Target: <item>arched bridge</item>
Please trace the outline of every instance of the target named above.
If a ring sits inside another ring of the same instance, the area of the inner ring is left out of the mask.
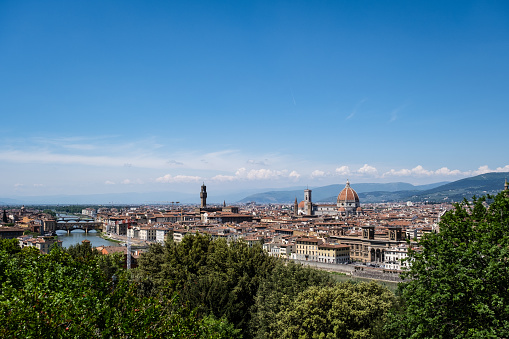
[[[94,220],[90,220],[84,219],[85,220],[77,219],[71,220],[58,220],[56,223],[56,230],[64,230],[68,232],[68,233],[76,229],[81,229],[87,232],[90,230],[102,231],[103,222],[95,222]]]

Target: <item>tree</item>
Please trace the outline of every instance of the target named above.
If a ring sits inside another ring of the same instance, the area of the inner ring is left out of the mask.
[[[276,259],[268,256],[260,246],[249,247],[245,242],[241,241],[229,243],[222,239],[214,240],[209,236],[201,234],[187,235],[179,244],[169,241],[163,246],[154,244],[139,260],[139,270],[155,283],[157,287],[170,293],[179,291],[182,301],[192,308],[196,308],[199,314],[210,315],[220,319],[224,318],[232,323],[246,335],[249,330],[249,324],[251,317],[251,312],[260,283],[272,270],[276,263]]]
[[[311,338],[357,338],[361,339],[378,338],[380,325],[385,320],[385,316],[392,307],[395,301],[393,293],[386,288],[374,282],[366,283],[345,282],[326,287],[318,287],[312,286],[301,293],[292,301],[286,304],[284,309],[277,314],[275,323],[270,326],[269,338],[300,338],[304,339]]]
[[[176,293],[168,295],[160,294],[153,297],[140,296],[137,283],[132,281],[128,271],[118,271],[118,281],[114,284],[109,276],[93,260],[87,261],[77,260],[57,246],[48,255],[42,254],[35,248],[27,247],[16,253],[9,253],[3,245],[0,249],[0,338],[7,338],[191,338],[232,338],[237,333],[231,324],[224,320],[211,317],[200,319],[192,309],[183,305]]]
[[[86,241],[83,242],[78,244],[77,244],[69,246],[65,251],[69,254],[75,259],[84,261],[88,261],[100,255],[99,251],[91,246],[90,242]]]
[[[292,260],[286,263],[279,260],[277,264],[273,269],[261,283],[257,292],[254,305],[252,311],[252,317],[250,325],[251,336],[260,339],[268,337],[276,321],[276,315],[282,310],[302,292],[312,286],[321,287],[332,286],[336,283],[327,272],[318,270],[295,263]]]
[[[462,204],[456,204],[453,209],[443,216],[439,225],[441,231],[424,236],[419,242],[419,247],[408,255],[413,264],[405,275],[406,281],[401,287],[402,306],[399,312],[395,312],[385,327],[393,337],[406,338],[490,338],[509,337],[509,192],[505,191],[497,195],[488,208],[485,196],[470,203],[465,200]]]

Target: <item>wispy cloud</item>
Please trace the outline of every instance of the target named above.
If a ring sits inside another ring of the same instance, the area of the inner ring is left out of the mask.
[[[363,98],[365,99],[360,100],[349,115],[347,116],[345,120],[349,120],[353,118],[357,113],[362,104],[367,100],[367,98]]]
[[[281,170],[263,169],[247,169],[243,167],[237,170],[234,175],[217,175],[211,178],[211,180],[221,182],[243,180],[251,181],[260,180],[265,180],[290,179],[295,180],[300,178],[301,175],[295,170],[289,171],[285,169]]]
[[[403,105],[402,105],[393,110],[390,114],[390,118],[389,122],[393,122],[397,120],[399,118],[399,114],[407,105],[405,104]]]
[[[268,166],[268,159],[263,160],[265,161],[249,159],[248,161],[247,159],[247,164],[251,165]]]
[[[487,165],[481,166],[476,170],[463,171],[456,169],[450,169],[447,167],[443,167],[436,170],[429,170],[420,165],[410,169],[405,169],[405,168],[397,170],[393,169],[384,173],[381,177],[390,177],[394,176],[401,177],[436,177],[457,176],[462,177],[483,174],[493,172],[509,172],[509,165],[508,165],[494,169],[490,169]]]
[[[167,174],[163,176],[156,179],[156,182],[163,183],[183,183],[198,182],[204,180],[202,177],[196,176],[180,175],[172,176],[171,174]]]

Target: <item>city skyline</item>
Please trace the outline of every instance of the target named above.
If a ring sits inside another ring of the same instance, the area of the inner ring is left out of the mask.
[[[366,182],[404,182],[420,184],[455,180],[492,171],[509,172],[507,151],[509,64],[509,5],[503,2],[389,2],[321,3],[280,1],[274,2],[188,2],[180,4],[157,2],[121,2],[7,1],[0,3],[0,75],[0,109],[2,116],[0,140],[1,196],[172,191],[195,193],[203,182],[213,190],[278,188]]]

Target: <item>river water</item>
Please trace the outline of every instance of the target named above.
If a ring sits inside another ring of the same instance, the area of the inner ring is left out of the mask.
[[[56,231],[59,240],[62,240],[62,246],[65,248],[81,243],[85,239],[90,241],[92,247],[105,246],[118,246],[118,243],[112,242],[108,240],[101,238],[95,230],[92,230],[87,233],[82,230],[73,230],[69,235],[66,231],[62,231],[58,230],[60,231]]]
[[[87,233],[83,230],[77,229],[72,231],[68,234],[67,232],[62,230],[56,231],[59,240],[62,240],[62,247],[67,248],[73,245],[79,244],[85,239],[90,241],[92,247],[105,246],[118,246],[118,243],[117,243],[101,238],[95,230],[92,230]],[[61,220],[75,220],[78,218],[85,219],[88,218],[83,216],[79,216],[63,213],[57,213],[57,218]]]

